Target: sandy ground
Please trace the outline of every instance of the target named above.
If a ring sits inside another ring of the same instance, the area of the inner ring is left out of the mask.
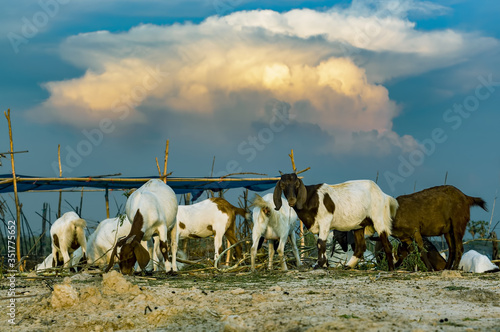
[[[474,274],[450,271],[428,273],[388,272],[332,269],[282,272],[236,273],[192,272],[169,276],[159,273],[149,277],[138,276],[124,277],[114,270],[107,274],[81,273],[65,278],[21,277],[16,278],[17,296],[25,296],[16,300],[16,325],[10,325],[5,314],[0,329],[18,331],[110,331],[114,330],[157,331],[320,331],[337,330],[354,331],[358,330],[373,331],[500,331],[500,274]],[[6,295],[9,282],[5,278],[1,280],[2,296]],[[3,296],[0,304],[5,308],[10,302]]]

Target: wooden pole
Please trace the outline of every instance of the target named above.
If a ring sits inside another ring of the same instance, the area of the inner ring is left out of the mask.
[[[166,143],[165,156],[164,161],[164,165],[163,176],[164,176],[163,180],[166,184],[167,180],[167,167],[169,151],[169,139],[167,139]]]
[[[150,180],[150,178],[109,178],[85,177],[50,178],[45,178],[41,177],[35,178],[25,178],[17,177],[17,182],[25,182],[48,181],[52,182],[63,181],[71,181],[92,182],[96,182],[107,181],[111,180],[114,182],[146,182]],[[198,178],[172,178],[168,181],[177,182],[179,181],[184,182],[195,182],[199,181],[208,182],[224,182],[259,181],[277,181],[281,179],[280,177],[267,177],[265,178]],[[6,178],[0,178],[1,184],[5,180],[7,180]],[[10,182],[14,181],[10,178],[4,183]]]
[[[160,178],[162,175],[158,161],[158,158],[154,158],[156,159],[156,163],[159,175]]]
[[[498,248],[497,237],[496,232],[493,231],[491,234],[492,244],[492,260],[495,260],[499,258],[498,252]]]
[[[40,244],[40,251],[39,255],[41,256],[45,256],[45,242],[46,236],[46,222],[47,206],[48,204],[47,203],[43,203],[42,214],[42,236]]]
[[[82,217],[83,203],[84,191],[84,187],[82,187],[81,192],[81,196],[79,209],[78,214],[81,218]]]
[[[59,173],[59,177],[62,177],[62,172],[61,159],[60,148],[60,144],[58,144],[58,155]],[[61,216],[61,208],[62,196],[62,192],[60,189],[59,194],[58,209],[57,218],[60,218]]]
[[[21,245],[21,239],[20,237],[21,233],[20,212],[20,208],[18,195],[17,188],[17,180],[15,170],[15,164],[13,152],[14,152],[13,143],[12,130],[10,113],[10,109],[4,113],[7,120],[9,129],[10,151],[12,171],[14,192],[16,209],[16,219],[17,217],[16,224],[17,229],[16,240],[16,251],[17,261],[20,262],[21,258],[21,253],[20,249]],[[22,272],[22,268],[20,265],[20,269]]]
[[[491,226],[494,213],[496,202],[498,192],[498,188],[495,195],[495,196],[493,205],[491,215],[488,229],[488,233],[490,233],[492,231]]]
[[[106,215],[108,219],[110,217],[109,208],[109,194],[108,187],[106,187],[105,191],[105,195],[106,211]]]
[[[305,240],[304,227],[302,221],[300,221],[300,233],[301,239],[300,244],[302,248],[302,251],[305,247]],[[301,256],[301,260],[303,258],[304,254],[304,252],[302,252]]]
[[[291,150],[291,154],[290,152],[289,156],[291,159],[293,172],[296,173],[297,171],[294,159],[294,153],[292,148]]]

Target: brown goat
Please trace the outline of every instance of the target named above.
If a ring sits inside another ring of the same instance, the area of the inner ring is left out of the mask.
[[[454,186],[446,185],[429,188],[409,195],[404,195],[397,197],[399,207],[393,220],[392,229],[392,235],[408,245],[414,240],[418,245],[421,252],[424,248],[424,244],[422,236],[437,236],[444,235],[449,249],[449,257],[446,263],[445,269],[457,269],[459,265],[463,250],[462,240],[465,233],[467,224],[470,218],[470,207],[474,206],[478,206],[487,211],[485,201],[480,198],[467,196]],[[433,268],[426,254],[421,256],[429,271]]]
[[[420,253],[422,260],[426,260],[422,257],[425,255],[432,267],[432,270],[436,271],[440,271],[445,269],[446,264],[446,260],[439,252],[432,242],[426,237],[422,237],[424,245],[424,251]],[[406,242],[402,242],[398,247],[397,254],[397,259],[396,266],[399,266],[408,255],[410,251],[410,248]]]

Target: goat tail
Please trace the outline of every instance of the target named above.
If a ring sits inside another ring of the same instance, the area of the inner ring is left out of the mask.
[[[234,207],[234,211],[236,215],[240,215],[241,216],[247,220],[251,219],[250,218],[250,213],[247,212],[244,208]]]
[[[396,199],[391,196],[386,195],[385,203],[382,208],[383,217],[380,224],[374,229],[380,234],[380,232],[386,232],[389,237],[392,232],[392,221],[396,214],[397,208],[398,210],[399,205]],[[365,227],[365,235],[372,235],[371,232],[367,232]]]
[[[73,222],[74,227],[77,228],[86,228],[86,222],[85,220],[80,218],[81,219],[75,219]]]
[[[391,219],[395,217],[396,215],[397,209],[399,208],[399,204],[397,200],[391,196],[389,196],[389,203],[390,213]]]
[[[481,198],[477,197],[473,197],[467,196],[467,197],[469,201],[470,206],[478,206],[482,208],[483,210],[488,211],[486,204],[486,202]]]

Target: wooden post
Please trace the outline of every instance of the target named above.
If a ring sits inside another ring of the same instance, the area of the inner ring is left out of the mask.
[[[82,187],[81,192],[81,196],[79,210],[78,214],[81,218],[82,217],[83,199],[84,191],[84,187]]]
[[[250,189],[246,188],[243,195],[244,202],[243,207],[245,211],[248,211],[248,202],[249,190]],[[242,234],[242,238],[245,238],[250,235],[251,231],[249,223],[249,220],[245,219],[244,224],[245,222],[245,230],[243,236]]]
[[[294,159],[294,153],[292,148],[291,150],[291,154],[290,152],[289,156],[291,159],[292,164],[292,168],[295,174],[297,171]]]
[[[160,178],[162,175],[158,161],[158,158],[154,158],[156,159],[156,163],[159,175]]]
[[[46,229],[46,221],[47,207],[48,203],[43,203],[42,214],[42,237],[40,243],[40,251],[39,255],[41,256],[45,256],[45,249]]]
[[[498,188],[495,195],[495,196],[493,205],[491,215],[488,229],[488,233],[489,233],[494,230],[491,229],[492,221],[493,217],[495,208],[496,202],[498,192]]]
[[[496,232],[493,231],[491,234],[492,244],[492,260],[496,260],[499,259],[498,250],[498,245]]]
[[[57,218],[60,218],[61,216],[61,210],[62,194],[62,190],[60,190],[59,193],[58,209]],[[59,177],[62,177],[61,157],[60,152],[60,143],[58,146],[58,155],[59,173]]]
[[[16,219],[17,217],[16,224],[17,229],[16,240],[16,253],[17,261],[20,262],[21,258],[21,253],[20,249],[21,245],[21,239],[20,237],[21,233],[20,212],[20,208],[17,189],[17,182],[15,170],[14,153],[12,131],[11,121],[10,114],[10,109],[4,113],[7,120],[9,129],[10,151],[12,171],[14,192],[16,209]],[[23,269],[20,267],[21,271]]]
[[[183,250],[187,258],[189,259],[188,246],[188,244],[189,238],[187,238],[183,240]],[[186,193],[188,194],[184,194],[184,204],[186,205],[190,205],[191,203],[191,193]]]
[[[109,195],[108,188],[106,185],[105,194],[106,211],[106,215],[108,219],[110,217],[109,208]]]
[[[165,156],[164,161],[164,165],[163,176],[164,176],[163,180],[166,184],[167,180],[167,167],[169,151],[169,139],[167,139],[166,144]]]

